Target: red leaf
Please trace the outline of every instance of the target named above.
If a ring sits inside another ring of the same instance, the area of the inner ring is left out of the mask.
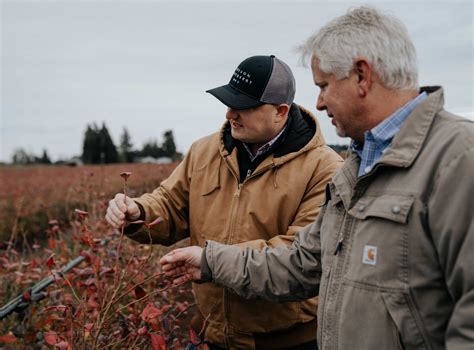
[[[161,316],[162,312],[162,311],[154,306],[150,303],[149,303],[142,312],[140,316],[145,322],[149,322]]]
[[[97,298],[93,296],[88,299],[87,304],[88,306],[93,308],[97,308],[101,305],[97,302]]]
[[[81,237],[81,242],[86,245],[88,245],[92,248],[96,247],[95,246],[95,243],[90,234],[87,233],[82,236]]]
[[[62,341],[56,344],[54,345],[60,349],[58,350],[66,350],[70,349],[69,344],[69,343],[65,341]]]
[[[150,333],[150,336],[153,350],[168,350],[165,339],[160,335],[154,333]]]
[[[146,222],[143,220],[137,220],[135,221],[129,223],[131,224],[143,224]]]
[[[29,291],[24,291],[26,292],[23,292],[22,296],[25,301],[29,301],[31,299],[31,295]]]
[[[96,278],[94,277],[89,277],[84,283],[83,281],[83,285],[90,286],[96,286]]]
[[[55,266],[54,255],[53,253],[52,255],[50,255],[46,261],[46,266],[49,267],[53,267]]]
[[[81,251],[80,255],[84,257],[87,262],[91,261],[91,259],[90,252],[86,251]]]
[[[51,331],[49,332],[44,333],[44,340],[45,340],[47,344],[52,345],[56,345],[58,342],[58,337],[56,333],[57,332]]]
[[[94,274],[94,272],[92,268],[90,267],[85,267],[87,268],[79,269],[74,269],[75,272],[80,276],[89,276]]]
[[[54,313],[53,313],[45,317],[43,317],[41,322],[41,326],[46,326],[52,324],[57,321],[62,321],[65,319]]]
[[[143,327],[139,329],[138,328],[137,334],[141,336],[149,334],[148,333],[147,327]]]
[[[161,217],[156,218],[155,220],[148,224],[148,228],[149,226],[150,228],[158,224],[163,221],[165,220]]]
[[[99,272],[100,271],[101,261],[99,256],[95,255],[91,252],[81,252],[81,255],[84,256],[86,261],[90,263],[95,270],[95,271]]]
[[[100,270],[100,275],[103,275],[104,274],[113,272],[113,269],[108,267],[102,267]]]
[[[55,306],[50,306],[43,308],[42,312],[52,311],[65,312],[68,308],[68,306],[64,305],[53,305]]]
[[[92,323],[88,323],[84,325],[84,337],[87,339],[88,338],[90,334],[94,324]]]
[[[48,239],[48,247],[51,249],[55,249],[56,247],[56,243],[57,243],[55,239]]]
[[[188,303],[186,302],[177,302],[176,305],[176,309],[177,309],[179,313],[181,313],[185,312],[188,308]]]
[[[7,344],[14,343],[18,340],[17,339],[12,332],[8,332],[7,334],[0,336],[0,343],[5,343]]]
[[[83,218],[87,216],[88,216],[88,212],[78,209],[75,209],[75,213],[80,217]]]
[[[196,345],[202,342],[196,333],[192,328],[189,328],[189,334],[190,340],[192,344]]]
[[[140,286],[136,286],[134,290],[135,297],[136,299],[140,299],[146,296],[148,294]]]

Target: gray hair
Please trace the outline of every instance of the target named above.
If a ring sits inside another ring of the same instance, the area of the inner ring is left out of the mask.
[[[359,57],[364,57],[370,62],[374,70],[378,74],[382,84],[389,89],[418,89],[418,72],[416,51],[404,24],[394,16],[383,14],[373,8],[367,7],[360,7],[350,11],[345,15],[336,18],[330,22],[310,37],[297,49],[301,54],[302,61],[307,62],[314,57],[318,60],[319,68],[327,74],[334,74],[337,79],[347,78],[354,65],[354,58]]]

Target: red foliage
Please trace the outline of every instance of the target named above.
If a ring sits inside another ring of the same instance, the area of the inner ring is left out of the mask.
[[[4,343],[9,344],[17,342],[18,339],[14,336],[12,332],[10,332],[4,335],[0,336],[0,343]]]
[[[0,169],[6,180],[0,183],[0,195],[9,198],[10,203],[19,203],[14,212],[5,210],[4,202],[0,202],[0,226],[11,217],[16,219],[17,235],[4,239],[10,243],[0,249],[0,281],[5,288],[0,288],[0,306],[19,294],[26,301],[33,300],[31,286],[54,273],[54,284],[46,288],[47,297],[39,302],[33,302],[28,311],[28,317],[20,321],[13,315],[0,322],[0,345],[14,343],[17,348],[51,348],[68,350],[78,348],[105,348],[109,347],[139,349],[143,348],[164,349],[184,348],[190,340],[188,325],[191,317],[189,309],[195,307],[189,283],[176,289],[160,272],[158,261],[160,257],[171,249],[158,246],[141,245],[120,237],[120,233],[110,228],[103,219],[108,201],[117,192],[123,191],[125,178],[118,176],[118,168],[123,166],[107,166],[78,168],[50,167],[34,167],[26,169]],[[126,189],[130,196],[154,189],[170,172],[176,164],[170,166],[142,165],[130,165],[134,173],[134,178],[126,176],[127,182],[135,187]],[[32,238],[33,242],[22,251],[15,250],[15,240],[33,236],[37,227],[28,225],[22,219],[35,217],[38,212],[47,217],[42,228],[43,236]],[[61,273],[60,269],[81,255],[84,260],[65,274]],[[158,224],[163,220],[159,218],[151,223],[139,222],[149,227]],[[195,344],[200,344],[196,335]],[[12,328],[18,336],[13,335]],[[30,193],[26,188],[34,190]]]
[[[161,335],[153,333],[150,333],[150,336],[153,350],[167,350],[168,348],[165,340]]]
[[[47,259],[45,263],[48,268],[51,268],[55,266],[54,255],[55,254],[51,254]]]
[[[44,338],[46,343],[50,345],[55,345],[59,342],[59,338],[56,332],[52,331],[51,331],[43,334]]]
[[[29,301],[31,299],[31,295],[29,291],[24,291],[22,295],[24,301]]]
[[[159,309],[155,307],[150,303],[149,303],[142,312],[140,316],[145,322],[150,323],[154,323],[157,318],[162,315],[162,311]]]
[[[163,218],[161,217],[159,217],[153,221],[147,225],[149,226],[147,227],[151,227],[150,228],[158,224],[163,221]]]
[[[141,299],[145,297],[147,293],[144,291],[142,287],[138,286],[137,285],[134,289],[135,297],[137,299]]]
[[[77,217],[83,218],[87,217],[89,213],[85,211],[79,209],[75,209],[75,213],[79,216]]]

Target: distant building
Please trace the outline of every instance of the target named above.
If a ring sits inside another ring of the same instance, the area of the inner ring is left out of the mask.
[[[80,166],[84,165],[84,163],[81,158],[80,156],[74,156],[74,157],[64,160],[59,160],[54,163],[56,165],[61,165],[76,166]]]
[[[173,160],[169,157],[162,157],[156,158],[149,156],[141,158],[140,157],[137,161],[141,163],[163,164],[169,164],[173,162]]]

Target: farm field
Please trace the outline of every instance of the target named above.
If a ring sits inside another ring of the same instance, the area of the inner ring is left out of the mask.
[[[189,320],[195,309],[190,283],[175,287],[160,273],[158,259],[171,248],[137,244],[109,227],[104,220],[107,203],[115,193],[126,191],[132,197],[153,189],[177,167],[175,163],[166,165],[146,164],[124,164],[74,167],[60,166],[0,167],[0,283],[0,307],[20,294],[23,301],[33,301],[39,294],[27,288],[48,277],[54,281],[45,291],[44,298],[18,313],[14,313],[0,321],[0,349],[109,349],[120,348],[143,349],[179,349],[194,341],[196,350],[207,346],[197,344],[196,334],[188,328]],[[67,272],[61,273],[60,269],[79,256],[82,261]],[[123,172],[132,172],[127,182],[119,175]],[[188,242],[178,242],[178,246]]]

